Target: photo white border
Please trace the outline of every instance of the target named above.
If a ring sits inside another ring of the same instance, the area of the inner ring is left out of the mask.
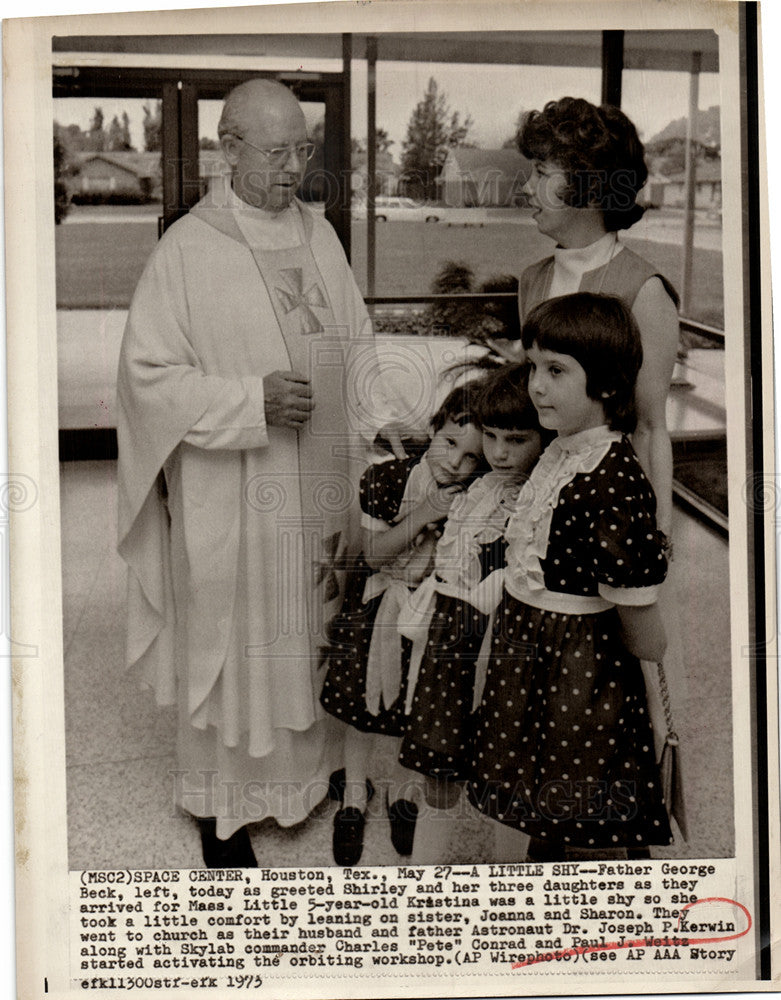
[[[42,44],[48,28],[43,22],[31,23],[25,41],[34,54],[31,64],[6,83],[9,91],[18,90],[22,96],[27,91],[23,107],[34,107],[35,117],[33,121],[24,123],[18,133],[14,130],[14,147],[6,152],[6,164],[10,165],[14,183],[20,186],[22,200],[18,204],[35,204],[36,230],[39,253],[34,274],[24,271],[25,261],[14,244],[14,254],[19,253],[19,259],[7,259],[7,281],[15,287],[23,274],[30,278],[23,286],[27,291],[24,302],[14,301],[11,315],[15,336],[9,352],[9,370],[15,374],[14,385],[9,393],[9,407],[12,417],[14,455],[24,456],[23,462],[14,461],[13,469],[33,470],[39,474],[36,480],[41,484],[40,499],[43,522],[36,530],[17,522],[12,540],[14,565],[25,565],[26,580],[20,582],[18,573],[14,578],[13,602],[15,607],[14,630],[19,620],[19,635],[24,642],[25,626],[43,621],[44,608],[55,635],[41,635],[41,662],[62,662],[56,646],[61,645],[60,614],[52,614],[60,608],[59,581],[59,523],[58,490],[50,487],[49,479],[52,465],[56,471],[56,351],[52,360],[51,345],[57,341],[51,339],[54,317],[45,315],[39,306],[40,296],[33,294],[34,290],[45,288],[49,293],[53,284],[53,227],[48,221],[51,217],[51,189],[49,172],[43,168],[39,158],[43,149],[49,159],[51,114],[46,113],[46,103],[51,108],[51,75],[44,74],[45,80],[35,79],[30,86],[30,75],[35,76],[41,55],[45,52],[50,66],[51,50],[49,38]],[[31,678],[32,671],[22,672],[28,674],[23,678],[24,694],[16,695],[15,720],[19,741],[33,744],[45,733],[49,734],[58,727],[62,729],[62,703],[53,706],[50,695],[45,701],[45,671]],[[342,5],[349,8],[349,23],[342,24],[332,30],[373,31],[392,30],[398,17],[405,17],[405,11],[415,21],[414,28],[426,30],[435,9],[446,5],[394,3],[387,6],[395,9],[382,11],[377,24],[378,3],[360,7],[353,4]],[[159,31],[167,20],[164,15],[145,15],[121,14],[118,20],[112,17],[110,29],[104,18],[101,25],[90,18],[74,17],[58,18],[52,33],[61,34],[110,34],[145,33]],[[28,797],[24,811],[24,827],[31,832],[30,849],[32,858],[40,854],[35,844],[52,821],[52,802],[55,801],[54,825],[65,835],[64,788],[53,791],[53,799],[36,794]],[[20,815],[19,808],[31,788],[39,792],[47,784],[43,760],[31,760],[27,754],[17,755],[17,819]],[[597,13],[609,15],[621,23],[599,23],[599,27],[650,28],[662,26],[650,22],[646,11],[637,25],[627,24],[625,14],[627,4],[590,4],[589,9],[596,22]],[[487,5],[471,3],[447,4],[448,30],[467,30],[475,11],[484,12]],[[705,3],[695,4],[676,4],[675,16],[681,20],[680,28],[699,27],[692,14],[718,5]],[[777,101],[771,101],[765,110],[770,124],[767,133],[772,139],[768,153],[770,163],[778,162],[778,128],[770,127],[775,119],[780,118]],[[309,12],[325,10],[325,4],[311,4],[305,13],[301,4],[285,14],[285,33],[306,29],[298,27],[300,18],[314,16]],[[22,836],[18,848],[22,862],[17,871],[17,893],[24,894],[31,881],[40,882],[40,872],[31,873],[24,863],[25,844]],[[729,432],[730,461],[736,463],[735,454],[743,454],[742,439],[745,429],[745,419],[740,427],[736,426],[737,418],[733,416]],[[239,23],[247,15],[244,9],[221,10],[219,31],[240,31]],[[16,372],[36,373],[39,362],[43,365],[40,374],[41,381],[34,387],[38,404],[34,411],[29,404],[29,384],[17,381]],[[769,33],[781,38],[781,14],[774,14],[763,8],[763,26],[765,38]],[[180,24],[180,30],[190,33],[206,33],[208,22],[202,20],[208,13],[187,15],[187,24]],[[732,521],[743,498],[734,496],[738,488],[734,484],[730,498],[731,526],[736,538],[745,538],[745,532],[738,534],[743,526]],[[769,93],[777,93],[770,81],[779,77],[776,67],[777,59],[768,60],[764,70]],[[29,557],[31,552],[37,553],[41,561],[39,565],[46,578],[42,590],[36,591],[35,580],[39,578]],[[536,17],[529,17],[531,4],[523,4],[524,23],[511,26],[530,30],[539,25]],[[557,16],[564,19],[583,5],[562,2],[555,4]],[[742,296],[735,298],[737,287],[725,279],[725,305],[742,301]],[[772,347],[769,338],[765,341],[765,358],[764,377],[768,382],[771,370]],[[765,567],[770,576],[775,567],[772,557],[775,548],[777,525],[773,524],[774,531],[768,546],[768,555],[772,558]],[[771,220],[777,220],[781,214],[781,205],[775,204],[772,184],[768,192]],[[742,714],[744,726],[748,721],[748,708],[745,697],[735,708],[736,715]],[[28,967],[23,969],[20,984],[28,980],[31,986],[38,974]],[[16,331],[23,329],[38,335],[26,338],[24,345],[16,341]],[[666,16],[664,27],[671,27],[671,4],[657,5],[663,7]],[[743,568],[733,550],[731,571],[743,573]],[[740,316],[725,315],[725,323],[736,321],[742,330],[742,309]],[[772,612],[768,620],[770,627],[776,621],[774,600],[768,609]],[[26,899],[20,901],[19,914],[30,913]],[[29,168],[29,150],[34,149],[35,169],[31,172]],[[769,685],[768,696],[778,698],[778,685]],[[64,852],[57,850],[58,861],[51,872],[57,874]],[[520,5],[491,5],[500,11]],[[116,6],[125,10],[136,5],[131,2]],[[725,209],[725,232],[729,229],[727,218],[730,209]],[[736,694],[746,689],[744,684],[734,688]],[[55,750],[64,753],[64,739]],[[25,16],[31,13],[30,5],[24,5]],[[742,851],[743,846],[738,839],[735,851]],[[29,938],[24,949],[29,960]],[[491,27],[512,27],[491,22]],[[778,848],[778,835],[776,827],[774,843]],[[735,651],[735,629],[733,629],[733,655]],[[173,24],[177,23],[178,14],[172,14]],[[544,5],[534,4],[535,13]],[[29,147],[26,142],[29,136],[34,140]],[[28,161],[24,163],[22,152],[27,153]],[[206,4],[195,3],[188,6],[202,7]],[[769,306],[769,294],[766,289],[765,300]],[[775,193],[775,201],[781,202],[781,196]],[[9,223],[6,239],[13,226]],[[736,816],[740,799],[736,798]],[[37,930],[41,930],[42,923],[36,923]],[[162,3],[161,7],[169,8],[170,4]],[[42,953],[35,947],[36,957]],[[32,102],[29,96],[30,90],[34,95]],[[729,412],[734,415],[734,403]],[[28,618],[29,608],[34,611]],[[765,314],[766,327],[769,314]],[[640,8],[640,4],[628,5]],[[734,385],[728,390],[734,393]]]

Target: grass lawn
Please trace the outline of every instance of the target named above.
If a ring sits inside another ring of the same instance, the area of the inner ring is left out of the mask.
[[[376,272],[376,293],[380,295],[422,294],[430,291],[431,282],[445,261],[463,261],[471,267],[478,282],[490,277],[506,274],[519,275],[526,266],[551,252],[551,242],[530,226],[501,223],[479,226],[392,222],[377,225]],[[150,217],[149,223],[88,223],[58,226],[56,230],[56,261],[58,305],[62,308],[126,308],[148,256],[157,241],[156,218]],[[723,327],[723,299],[722,254],[716,251],[695,249],[692,318],[719,328]],[[679,283],[680,249],[677,245],[626,238],[627,245],[644,256],[675,285]],[[366,223],[353,223],[353,265],[360,288],[366,290]]]
[[[157,242],[157,219],[146,223],[88,223],[57,226],[55,231],[56,247],[56,271],[57,303],[59,308],[126,308],[149,255]]]
[[[156,219],[163,214],[162,204],[158,202],[149,202],[141,204],[130,204],[108,205],[102,203],[92,204],[73,204],[68,215],[68,219],[83,218],[90,216],[106,217],[108,215],[135,216],[148,217]]]
[[[693,254],[691,306],[689,318],[719,329],[724,329],[724,313],[723,266],[722,253],[718,251],[695,248]],[[680,290],[680,264],[681,248],[677,245],[627,238],[625,241],[628,247],[644,257],[662,274],[670,280],[674,287]]]
[[[478,283],[490,277],[507,274],[520,275],[524,268],[552,252],[552,243],[532,226],[496,223],[482,227],[396,222],[377,225],[376,274],[376,295],[423,294],[429,292],[432,280],[446,260],[463,261],[471,267]],[[723,329],[723,291],[722,256],[720,252],[696,248],[694,252],[692,311],[690,318]],[[627,246],[647,259],[677,287],[679,279],[681,249],[678,245],[626,238]],[[366,255],[365,222],[353,224],[353,266],[361,291],[366,292]]]

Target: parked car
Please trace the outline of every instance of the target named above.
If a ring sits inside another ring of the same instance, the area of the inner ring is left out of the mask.
[[[412,198],[401,196],[378,196],[375,201],[375,221],[413,221],[437,222],[441,219],[438,206],[419,202]],[[367,204],[364,200],[353,205],[352,214],[355,219],[367,219]]]

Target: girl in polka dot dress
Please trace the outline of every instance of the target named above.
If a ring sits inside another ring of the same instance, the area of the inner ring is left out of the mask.
[[[453,389],[432,419],[432,437],[427,451],[421,456],[370,465],[359,484],[362,515],[362,554],[348,583],[344,606],[331,628],[331,646],[321,702],[326,711],[346,723],[344,785],[339,791],[342,803],[334,824],[334,856],[338,864],[353,865],[360,859],[365,821],[364,814],[372,786],[367,780],[370,759],[381,736],[394,738],[393,757],[398,757],[398,742],[406,723],[404,708],[410,645],[398,632],[399,611],[409,594],[431,570],[437,537],[451,504],[483,466],[481,434],[470,409],[477,385],[473,382]],[[400,797],[403,786],[409,787],[410,774],[397,765],[398,772],[392,779],[388,805],[393,841],[400,853],[410,853],[417,805]]]
[[[426,790],[430,805],[456,797],[460,786],[452,784],[468,777],[470,756],[465,755],[475,692],[475,670],[489,618],[483,607],[505,565],[505,528],[521,487],[542,451],[539,419],[527,391],[528,366],[508,363],[486,377],[474,410],[482,431],[483,453],[492,470],[474,481],[468,491],[455,499],[436,549],[435,570],[410,598],[411,614],[405,614],[404,621],[415,624],[402,630],[413,640],[412,675],[415,679],[414,690],[408,691],[408,724],[400,756],[401,764],[431,777]],[[455,795],[447,795],[448,784]]]
[[[492,470],[479,478],[452,504],[435,556],[435,570],[415,592],[402,615],[402,630],[413,642],[407,705],[407,727],[399,759],[403,766],[424,773],[427,809],[418,817],[414,861],[420,864],[442,862],[454,817],[452,812],[461,798],[462,782],[469,776],[471,721],[476,697],[479,704],[480,675],[490,638],[485,642],[491,599],[505,566],[505,528],[520,489],[542,450],[539,420],[527,392],[528,365],[507,364],[487,376],[475,403],[475,414],[482,430],[484,456]]]
[[[469,798],[484,814],[530,837],[529,858],[562,860],[569,847],[592,851],[621,848],[640,855],[651,844],[669,844],[672,838],[658,775],[640,659],[661,660],[666,639],[654,600],[666,573],[665,538],[656,527],[654,495],[625,433],[632,430],[634,385],[643,358],[639,335],[630,311],[617,299],[586,292],[546,301],[531,312],[521,337],[530,363],[529,391],[543,427],[558,432],[522,489],[506,533],[508,543],[504,590],[496,615],[484,694],[476,719]]]

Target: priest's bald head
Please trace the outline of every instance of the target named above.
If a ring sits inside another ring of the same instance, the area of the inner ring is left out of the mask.
[[[239,85],[227,96],[219,124],[218,131],[224,155],[231,169],[233,188],[239,197],[252,206],[276,213],[288,207],[303,178],[312,148],[307,139],[305,118],[300,105],[292,93],[278,82],[266,79],[253,79]]]

